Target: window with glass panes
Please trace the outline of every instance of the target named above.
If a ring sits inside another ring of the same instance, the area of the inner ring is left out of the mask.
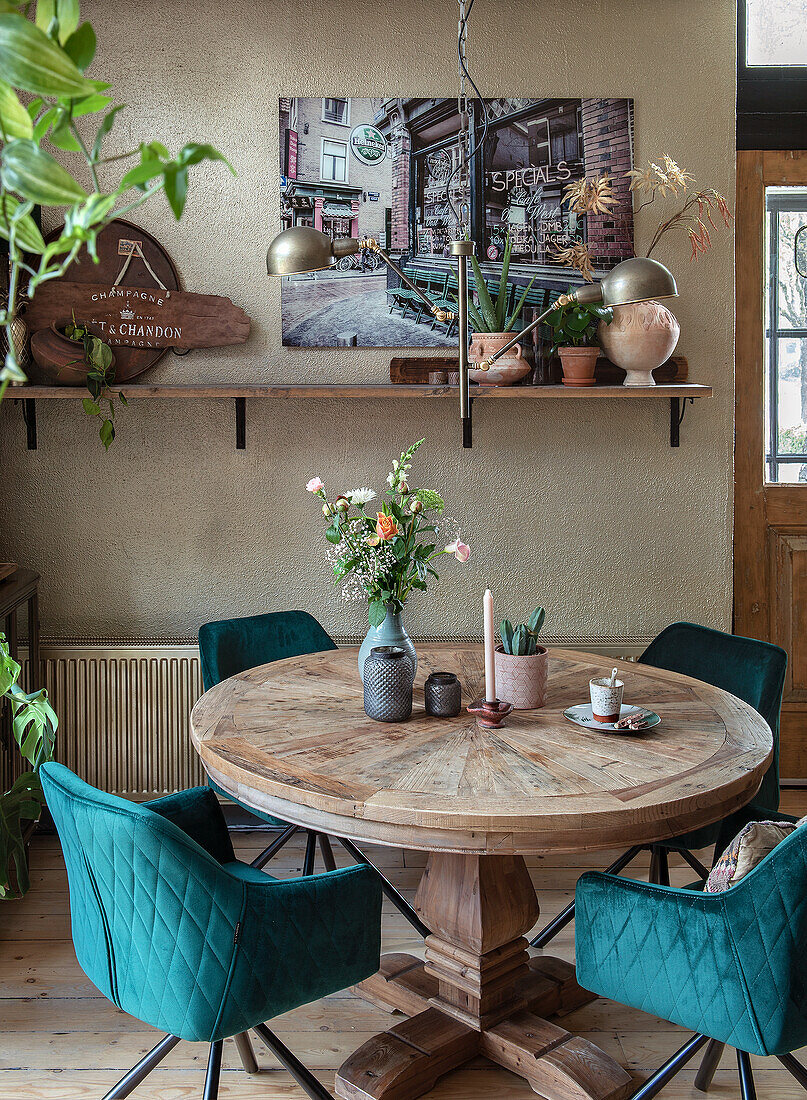
[[[327,139],[323,139],[322,146],[321,178],[326,181],[339,182],[345,182],[347,178],[347,143]]]
[[[807,187],[778,187],[766,189],[766,264],[765,339],[766,361],[765,413],[767,445],[766,458],[766,479],[771,482],[807,483]]]
[[[323,121],[346,125],[349,121],[349,99],[323,98]]]

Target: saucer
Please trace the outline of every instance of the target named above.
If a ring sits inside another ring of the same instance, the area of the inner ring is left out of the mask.
[[[623,704],[620,709],[620,719],[633,714],[642,714],[646,724],[639,730],[617,729],[614,723],[603,723],[596,721],[593,717],[591,702],[573,706],[564,711],[564,717],[581,727],[629,736],[643,733],[656,726],[661,722],[660,716],[654,712],[642,707]]]

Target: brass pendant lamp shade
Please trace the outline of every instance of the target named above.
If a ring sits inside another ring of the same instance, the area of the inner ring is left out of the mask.
[[[354,238],[344,238],[333,240],[325,233],[308,226],[295,226],[280,233],[272,241],[267,252],[267,273],[271,276],[283,276],[323,270],[332,267],[338,259],[358,252],[359,242]]]
[[[650,258],[635,257],[619,263],[598,283],[582,285],[573,296],[579,304],[601,304],[606,308],[677,296],[678,292],[674,277],[664,265]]]

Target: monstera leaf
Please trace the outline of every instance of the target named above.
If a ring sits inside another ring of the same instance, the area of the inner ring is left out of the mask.
[[[30,885],[26,852],[25,835],[28,825],[38,819],[44,802],[44,797],[38,776],[33,772],[26,772],[20,775],[10,790],[0,797],[0,900],[23,897]],[[12,881],[12,867],[14,872],[14,881]]]

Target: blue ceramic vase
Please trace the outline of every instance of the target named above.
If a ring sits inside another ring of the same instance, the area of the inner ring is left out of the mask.
[[[358,658],[358,670],[363,683],[363,675],[364,663],[373,647],[398,647],[403,649],[411,661],[413,678],[417,668],[417,655],[413,644],[402,624],[402,613],[391,610],[388,605],[386,617],[379,627],[370,627],[360,647]]]

